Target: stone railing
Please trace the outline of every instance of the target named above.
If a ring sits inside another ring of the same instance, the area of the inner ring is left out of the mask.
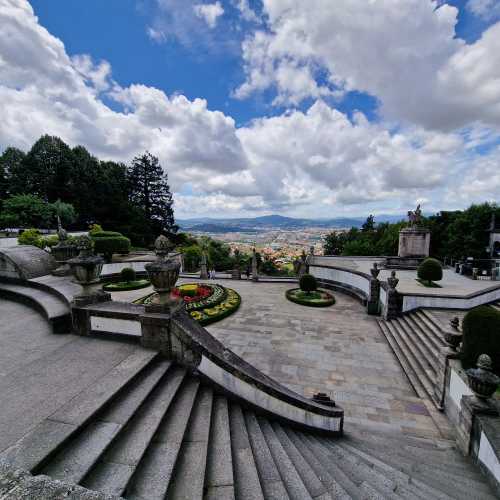
[[[343,409],[335,405],[333,401],[327,406],[304,397],[288,389],[263,373],[226,348],[205,329],[187,315],[183,308],[172,315],[166,313],[150,312],[143,306],[107,300],[106,294],[101,294],[101,300],[96,295],[88,304],[81,301],[73,307],[74,331],[81,335],[112,335],[140,342],[146,347],[156,349],[167,357],[195,370],[228,392],[243,399],[250,405],[296,424],[313,429],[341,434],[343,430]]]
[[[480,399],[475,396],[469,385],[466,373],[462,366],[458,353],[447,348],[443,348],[440,352],[438,358],[438,374],[435,389],[435,398],[442,402],[442,409],[455,428],[457,445],[464,455],[469,456],[476,462],[500,495],[500,399]]]

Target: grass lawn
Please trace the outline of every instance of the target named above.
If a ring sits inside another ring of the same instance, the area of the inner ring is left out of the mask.
[[[417,281],[424,286],[430,288],[442,288],[440,285],[434,282],[430,282],[416,278],[416,282]]]

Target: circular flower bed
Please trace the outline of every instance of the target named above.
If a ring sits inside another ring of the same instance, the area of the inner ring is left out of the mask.
[[[139,289],[148,287],[150,285],[150,281],[146,279],[141,279],[139,280],[135,280],[128,282],[121,282],[107,283],[103,285],[103,290],[111,292],[123,291],[127,291]]]
[[[333,295],[329,292],[325,290],[319,289],[315,291],[309,292],[302,291],[300,288],[294,288],[286,291],[286,295],[287,299],[291,301],[302,305],[314,307],[325,307],[333,305],[335,303],[335,299]]]
[[[241,302],[241,296],[235,291],[218,284],[185,284],[173,289],[172,294],[175,297],[182,298],[186,309],[192,318],[196,320],[202,325],[206,325],[220,320],[235,312],[238,308]],[[134,302],[147,305],[152,302],[156,292]]]

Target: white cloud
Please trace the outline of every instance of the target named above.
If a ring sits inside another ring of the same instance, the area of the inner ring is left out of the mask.
[[[261,20],[254,10],[250,6],[248,0],[236,0],[236,6],[240,12],[242,17],[245,21],[250,22],[260,23]]]
[[[468,0],[466,5],[467,9],[475,15],[487,21],[500,17],[500,3],[496,0]]]
[[[197,4],[193,6],[194,11],[196,15],[204,20],[211,29],[215,28],[218,18],[224,14],[224,10],[222,6],[218,0],[214,4]]]
[[[444,201],[453,208],[489,197],[500,196],[498,174],[500,163],[499,134],[486,128],[473,127],[454,133],[429,131],[417,126],[407,126],[390,133],[385,123],[372,124],[359,112],[350,119],[321,100],[323,88],[313,83],[314,66],[305,67],[292,60],[282,71],[296,78],[289,96],[315,92],[317,100],[307,111],[290,111],[275,117],[257,119],[245,127],[237,128],[233,119],[218,111],[210,111],[204,99],[189,100],[183,95],[167,96],[162,90],[137,84],[123,88],[111,78],[111,66],[105,60],[95,64],[89,56],[81,55],[70,58],[61,42],[40,25],[28,3],[22,0],[0,0],[0,100],[2,107],[0,126],[0,149],[12,144],[26,150],[43,133],[56,134],[71,145],[82,144],[100,158],[126,161],[147,149],[157,155],[167,170],[175,193],[177,215],[185,217],[196,214],[213,215],[280,210],[317,216],[373,211],[377,207],[389,211],[404,211],[418,199],[430,199],[429,205],[441,208]],[[447,85],[454,83],[459,94],[481,85],[489,68],[474,67],[475,71],[460,69],[480,55],[468,53],[482,46],[474,45],[454,54],[438,77]],[[484,51],[490,51],[495,44],[495,31],[483,36]],[[106,105],[103,97],[113,100],[124,109],[118,112]],[[262,47],[269,49],[269,35],[262,34]],[[475,149],[486,145],[490,150],[479,157]],[[469,78],[457,78],[466,72]],[[185,194],[188,185],[192,194]],[[266,85],[267,73],[261,84]]]
[[[500,23],[491,27],[478,41],[470,46],[455,36],[458,9],[445,4],[440,6],[433,0],[381,0],[374,2],[363,0],[310,0],[306,2],[298,0],[263,0],[263,7],[268,20],[266,30],[259,29],[245,40],[242,46],[246,80],[234,93],[239,98],[248,97],[252,92],[274,87],[278,93],[277,104],[288,103],[294,105],[307,97],[315,98],[327,94],[327,89],[344,92],[354,90],[369,93],[380,100],[382,116],[389,119],[422,125],[426,127],[451,130],[477,120],[500,127],[500,63]],[[283,66],[292,67],[303,83],[298,86],[296,78],[280,78],[280,70]],[[320,88],[318,73],[328,81]]]

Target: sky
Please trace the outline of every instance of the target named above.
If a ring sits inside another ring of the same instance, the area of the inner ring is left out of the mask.
[[[82,144],[99,158],[127,162],[147,150],[158,156],[168,175],[174,195],[177,218],[248,216],[272,214],[317,218],[402,213],[421,203],[425,213],[464,208],[473,203],[500,200],[500,0],[88,0],[81,2],[46,0],[0,0],[0,150],[12,145],[27,151],[41,134],[57,135],[72,146]]]

